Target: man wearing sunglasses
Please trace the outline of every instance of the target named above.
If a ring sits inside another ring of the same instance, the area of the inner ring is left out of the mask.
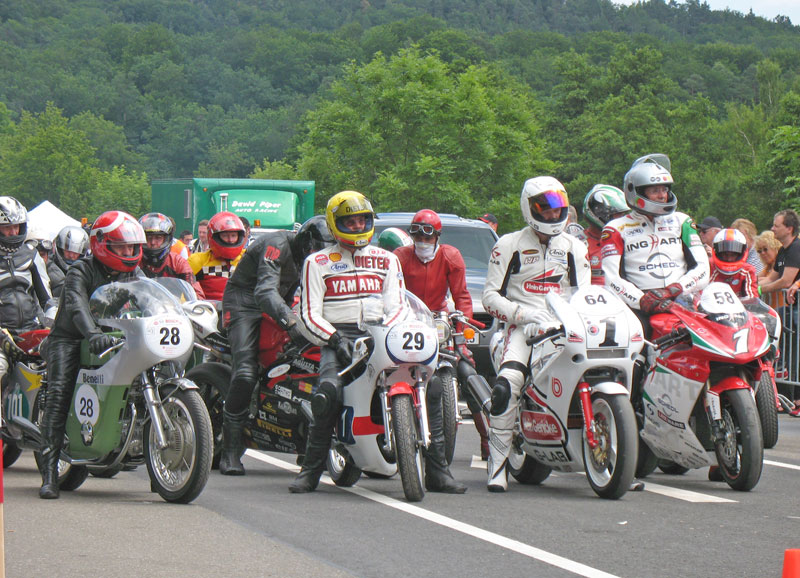
[[[522,230],[502,236],[492,249],[483,296],[483,305],[490,314],[506,324],[505,347],[497,379],[493,388],[489,439],[488,488],[489,492],[505,492],[507,488],[507,466],[516,415],[516,409],[527,372],[531,348],[526,342],[528,337],[557,325],[547,311],[545,297],[551,291],[561,292],[567,288],[590,285],[591,276],[586,247],[580,240],[564,232],[567,223],[569,202],[564,186],[553,177],[543,176],[525,181],[520,198],[521,211],[528,225]]]
[[[447,295],[449,289],[457,309],[469,317],[473,316],[472,301],[466,285],[466,266],[459,250],[452,246],[439,243],[442,227],[441,219],[437,213],[429,209],[422,209],[414,215],[409,230],[414,245],[396,248],[395,252],[401,265],[407,289],[421,299],[432,312],[447,311]],[[441,408],[442,384],[438,376],[434,376],[429,383],[426,396],[431,437],[431,443],[426,456],[426,488],[430,491],[461,494],[466,491],[466,487],[453,479],[445,459],[443,419]],[[474,365],[472,354],[463,343],[460,349],[465,363]],[[476,420],[476,428],[481,431]]]

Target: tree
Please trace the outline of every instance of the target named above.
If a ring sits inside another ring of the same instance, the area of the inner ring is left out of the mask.
[[[297,151],[299,174],[317,181],[320,202],[340,190],[355,189],[364,192],[381,211],[416,210],[423,207],[470,216],[490,209],[511,226],[522,222],[518,207],[518,192],[525,179],[552,171],[553,165],[544,155],[538,120],[540,108],[523,87],[495,69],[484,66],[471,66],[461,73],[454,73],[436,55],[424,55],[412,47],[387,60],[382,54],[363,66],[349,65],[341,79],[332,85],[328,98],[306,115]]]

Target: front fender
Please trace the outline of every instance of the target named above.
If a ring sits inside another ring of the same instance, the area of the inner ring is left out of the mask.
[[[404,394],[407,395],[415,396],[415,392],[413,387],[409,383],[401,381],[399,381],[391,385],[387,395],[390,399],[395,396]]]
[[[750,384],[739,376],[729,376],[718,382],[709,388],[709,390],[715,393],[720,394],[725,391],[736,389],[749,389],[751,388]]]
[[[164,380],[161,384],[161,388],[169,388],[185,390],[199,390],[199,387],[191,380],[187,378],[183,377],[175,377]]]
[[[602,382],[593,385],[591,388],[593,393],[596,392],[611,395],[625,395],[626,397],[630,397],[630,392],[622,385],[616,382]]]

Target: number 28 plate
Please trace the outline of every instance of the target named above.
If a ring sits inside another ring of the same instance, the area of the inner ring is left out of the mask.
[[[185,354],[193,345],[193,332],[188,319],[172,315],[164,315],[153,318],[147,329],[146,336],[146,345],[153,353],[167,359],[173,359],[178,358]]]

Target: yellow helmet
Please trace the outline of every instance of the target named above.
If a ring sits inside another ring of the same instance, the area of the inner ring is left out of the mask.
[[[342,191],[333,196],[328,202],[325,214],[327,225],[332,235],[341,245],[358,248],[368,245],[374,233],[374,214],[371,203],[360,193],[355,191]],[[343,222],[345,218],[355,215],[364,215],[366,219],[366,224],[363,231],[358,231],[348,228]]]

